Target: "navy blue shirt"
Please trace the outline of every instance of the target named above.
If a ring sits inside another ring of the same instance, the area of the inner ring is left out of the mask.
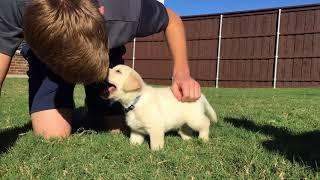
[[[108,34],[109,49],[119,47],[130,41],[135,37],[143,37],[157,33],[166,29],[169,19],[165,8],[162,4],[155,0],[98,0],[99,6],[104,6],[104,13],[103,13]],[[28,1],[29,0],[0,0],[0,53],[6,54],[12,56],[23,39],[22,18],[23,14],[23,10]]]

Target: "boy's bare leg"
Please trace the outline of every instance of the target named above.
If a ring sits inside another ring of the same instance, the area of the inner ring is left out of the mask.
[[[47,110],[36,112],[31,114],[32,124],[33,129],[34,133],[46,139],[55,138],[66,138],[71,134],[71,130],[72,130],[70,122],[71,122],[71,109],[50,109],[52,110]]]
[[[8,56],[4,54],[0,53],[0,98],[1,96],[1,91],[2,85],[4,81],[10,66],[11,62],[11,57]]]

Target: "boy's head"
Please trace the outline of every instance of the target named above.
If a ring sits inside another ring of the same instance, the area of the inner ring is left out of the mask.
[[[107,77],[107,71],[109,64],[108,47],[106,31],[104,25],[104,21],[97,8],[90,0],[31,0],[25,10],[23,26],[25,39],[31,48],[41,61],[45,63],[52,71],[60,76],[67,81],[73,83],[82,83],[87,84],[103,80]]]

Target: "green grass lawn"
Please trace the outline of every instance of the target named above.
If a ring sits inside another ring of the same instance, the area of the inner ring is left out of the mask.
[[[30,128],[27,102],[27,79],[7,79],[2,93],[0,108],[0,179],[7,179],[214,179],[234,178],[239,179],[320,179],[320,89],[225,89],[203,88],[204,93],[217,112],[219,123],[212,125],[209,143],[203,143],[196,138],[189,141],[184,141],[179,137],[173,134],[167,135],[165,139],[165,148],[158,152],[151,152],[147,142],[140,146],[130,146],[128,137],[121,134],[113,134],[106,132],[87,131],[80,133],[76,133],[66,140],[53,140],[47,141],[34,135]],[[83,106],[83,88],[77,87],[75,94],[76,106]]]

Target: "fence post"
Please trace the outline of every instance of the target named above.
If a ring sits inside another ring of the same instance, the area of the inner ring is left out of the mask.
[[[277,27],[276,42],[275,58],[274,71],[273,87],[274,88],[276,88],[277,78],[277,71],[278,59],[279,49],[280,33],[281,17],[281,9],[279,9],[278,12],[278,20]]]
[[[136,46],[136,38],[134,38],[133,43],[133,49],[132,62],[132,68],[135,69],[135,60]]]
[[[220,59],[221,53],[220,55],[221,48],[222,32],[223,16],[221,13],[220,18],[219,32],[218,43],[218,53],[217,60],[216,75],[216,85],[215,85],[217,89],[219,86],[219,75],[220,63]]]

